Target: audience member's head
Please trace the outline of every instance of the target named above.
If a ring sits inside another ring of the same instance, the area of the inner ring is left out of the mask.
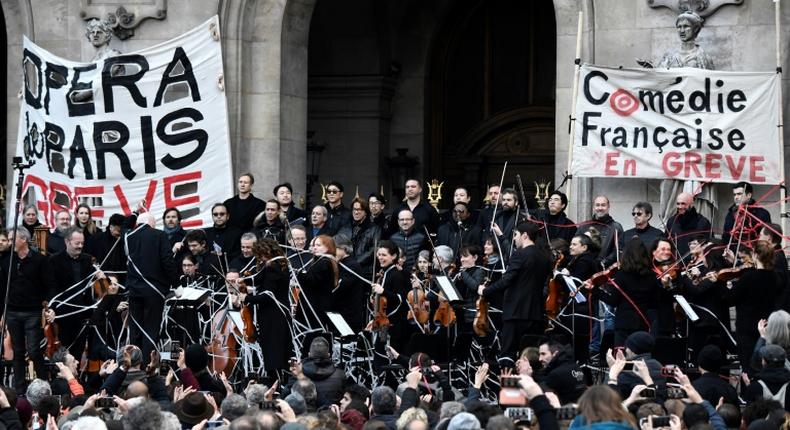
[[[481,424],[476,417],[472,414],[468,412],[460,412],[453,417],[450,421],[448,425],[447,430],[481,430]]]
[[[655,345],[655,341],[652,335],[643,331],[637,331],[628,336],[625,343],[626,348],[634,355],[648,354],[652,353]]]
[[[222,417],[231,421],[245,414],[248,407],[246,399],[241,395],[233,393],[229,393],[222,402],[220,408]]]
[[[373,389],[371,393],[371,404],[373,415],[390,415],[395,413],[397,401],[394,391],[390,387],[384,386],[380,386]]]
[[[52,396],[52,391],[49,382],[39,379],[33,379],[28,386],[25,395],[30,405],[34,411],[38,411],[38,406],[41,399],[47,396]]]

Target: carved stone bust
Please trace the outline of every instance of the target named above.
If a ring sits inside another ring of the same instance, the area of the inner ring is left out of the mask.
[[[697,37],[702,27],[703,19],[694,12],[686,11],[677,16],[676,23],[676,27],[681,43],[679,48],[666,52],[660,61],[658,67],[670,68],[683,67],[692,67],[704,69],[714,69],[713,62],[703,49],[696,42]]]
[[[95,62],[114,56],[120,55],[121,52],[111,48],[108,44],[112,38],[112,31],[110,27],[106,22],[96,19],[92,19],[87,23],[85,35],[88,40],[97,50],[97,52],[91,60],[91,62]]]

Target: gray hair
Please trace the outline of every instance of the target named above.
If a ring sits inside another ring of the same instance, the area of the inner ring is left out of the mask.
[[[142,362],[142,353],[139,347],[134,346],[134,348],[131,348],[130,354],[130,358],[131,366],[139,366]],[[119,348],[119,349],[116,355],[116,362],[121,363],[123,360],[123,348]]]
[[[248,240],[253,242],[253,243],[257,242],[257,237],[254,233],[250,232],[247,232],[243,234],[240,239],[242,241]]]
[[[453,257],[454,257],[452,249],[448,246],[444,245],[440,245],[435,248],[435,255],[440,259],[443,264],[449,264],[453,262]]]
[[[31,239],[31,235],[29,231],[25,228],[21,226],[14,229],[16,232],[16,236],[19,237],[23,238],[28,243]],[[10,235],[9,238],[10,240]]]
[[[309,405],[315,406],[317,399],[317,390],[315,385],[312,380],[306,379],[298,380],[293,386],[291,391],[300,394],[304,398],[305,402]]]
[[[137,216],[137,223],[140,224],[147,224],[153,228],[154,227],[155,227],[156,220],[153,215],[149,212],[145,212],[140,214]]]
[[[299,416],[305,413],[307,409],[306,404],[304,397],[300,394],[296,392],[292,392],[284,399],[289,405],[293,410],[295,415]]]
[[[480,430],[481,426],[479,421],[473,414],[466,412],[461,412],[454,416],[450,421],[447,427],[447,430]]]
[[[37,410],[41,399],[52,395],[52,391],[49,382],[39,379],[34,379],[29,385],[26,391],[25,395],[33,410]]]
[[[371,393],[371,404],[374,415],[386,415],[395,413],[396,409],[397,401],[395,393],[390,387],[384,386],[380,386],[373,389]]]
[[[315,205],[312,210],[314,210],[317,208],[321,209],[325,218],[328,214],[327,208],[322,205]]]
[[[71,430],[107,430],[107,426],[99,417],[91,416],[84,416],[76,420],[71,426]]]
[[[440,414],[439,419],[449,419],[461,412],[465,412],[466,410],[465,406],[462,403],[454,401],[443,402],[440,409]]]
[[[23,210],[22,212],[23,214],[27,212],[28,210],[33,209],[38,215],[38,209],[36,205],[34,204],[29,204],[25,205]]]
[[[67,240],[71,240],[74,233],[79,233],[84,234],[82,228],[76,226],[72,226],[70,227],[64,231],[64,239]]]
[[[771,313],[768,319],[765,337],[767,344],[774,344],[780,346],[786,350],[790,350],[790,314],[783,310],[779,310]]]
[[[161,430],[181,430],[182,426],[178,418],[173,412],[166,411],[161,412],[162,419]]]
[[[125,430],[160,430],[163,419],[161,408],[158,403],[149,400],[130,408],[128,412],[123,416],[122,420],[123,426]]]
[[[247,400],[239,394],[231,393],[223,400],[220,406],[221,412],[223,417],[231,421],[243,415],[246,411],[248,407]]]
[[[345,234],[340,233],[334,236],[335,245],[337,249],[342,249],[346,254],[351,255],[353,252],[353,245],[349,237]]]
[[[244,394],[250,407],[255,406],[259,404],[264,401],[266,391],[269,390],[267,386],[260,384],[253,384],[245,389]]]

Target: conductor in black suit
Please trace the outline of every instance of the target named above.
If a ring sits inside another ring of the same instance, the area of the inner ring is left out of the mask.
[[[487,287],[480,285],[477,293],[490,300],[498,291],[504,291],[503,328],[500,337],[502,344],[501,353],[503,357],[513,357],[518,350],[521,337],[527,334],[540,335],[544,333],[545,323],[543,289],[551,273],[551,260],[547,252],[535,245],[540,230],[537,224],[530,223],[521,223],[515,229],[513,235],[516,250],[512,255],[506,271],[500,279]]]
[[[163,231],[155,229],[155,218],[149,212],[139,214],[137,227],[126,234],[124,238],[127,257],[127,278],[126,287],[129,292],[130,330],[130,343],[139,346],[143,353],[143,359],[147,361],[158,343],[160,327],[162,322],[165,298],[171,288],[179,282],[178,271],[167,236]]]

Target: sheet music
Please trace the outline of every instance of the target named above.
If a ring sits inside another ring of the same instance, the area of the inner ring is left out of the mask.
[[[244,330],[244,324],[240,311],[228,311],[228,316],[233,324],[240,330]]]
[[[355,333],[350,327],[345,320],[340,314],[332,312],[326,312],[326,314],[329,319],[338,331],[341,337],[353,336]]]
[[[209,293],[209,291],[204,289],[200,289],[188,287],[183,287],[181,296],[176,298],[176,300],[181,300],[196,301],[202,299],[205,295]]]
[[[570,293],[576,292],[574,299],[577,303],[582,303],[586,302],[586,298],[577,287],[574,281],[570,276],[566,275],[562,275],[563,280],[568,288]]]
[[[435,278],[440,288],[450,302],[453,302],[462,300],[460,296],[452,283],[447,276],[436,276]]]
[[[690,320],[693,322],[698,321],[699,317],[684,297],[680,295],[674,295],[674,298],[684,311]]]

